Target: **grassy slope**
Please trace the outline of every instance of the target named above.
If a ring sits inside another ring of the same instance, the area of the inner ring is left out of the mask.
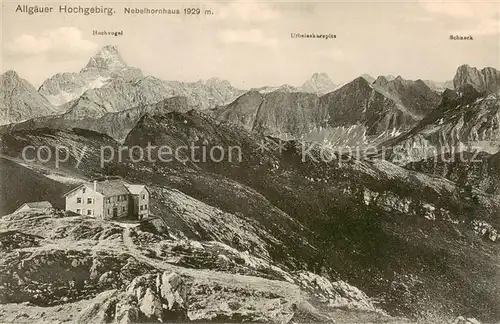
[[[50,179],[12,161],[0,157],[0,215],[4,215],[12,212],[25,202],[38,201],[42,201],[46,200],[50,202],[55,206],[60,208],[64,206],[64,200],[62,196],[69,188],[69,186]]]

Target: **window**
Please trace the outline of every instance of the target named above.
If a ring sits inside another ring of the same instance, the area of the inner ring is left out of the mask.
[[[76,209],[76,213],[81,214],[81,209]]]
[[[122,212],[125,212],[125,207],[122,207]]]
[[[140,205],[140,209],[142,212],[143,208],[143,205]]]
[[[124,195],[123,198],[124,201],[128,200],[127,199],[127,195]]]
[[[107,212],[108,215],[110,215],[110,209],[108,209]]]
[[[81,197],[77,197],[77,203],[82,203],[82,198]]]
[[[87,215],[92,215],[92,210],[90,209],[87,210]]]
[[[110,203],[111,202],[111,198],[107,198],[107,203]]]
[[[148,208],[146,203],[144,206],[144,210],[147,210]]]
[[[143,194],[142,197],[142,199],[145,199],[145,194]]]
[[[85,186],[82,190],[83,193],[86,193],[86,189]]]
[[[92,198],[87,198],[87,204],[92,204]]]

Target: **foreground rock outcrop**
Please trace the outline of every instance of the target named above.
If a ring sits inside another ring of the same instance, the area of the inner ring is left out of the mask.
[[[240,274],[231,273],[222,263],[215,264],[210,271],[203,267],[203,262],[198,262],[198,267],[180,267],[174,257],[175,251],[167,252],[161,258],[150,252],[158,241],[176,245],[176,240],[166,234],[144,231],[143,227],[123,228],[117,223],[100,221],[77,216],[72,216],[54,212],[26,212],[4,216],[0,221],[2,237],[16,238],[8,246],[2,243],[0,251],[3,260],[0,264],[2,271],[1,278],[0,320],[11,318],[64,318],[66,311],[72,307],[80,309],[72,318],[75,323],[124,323],[181,321],[192,322],[234,322],[299,323],[307,317],[317,323],[333,323],[336,310],[355,314],[359,311],[369,317],[391,319],[386,314],[378,309],[366,294],[343,281],[333,282],[322,276],[306,271],[293,272],[273,266],[269,262],[214,242],[191,242],[192,249],[182,249],[182,255],[190,254],[193,259],[204,259],[209,255],[227,262],[239,256],[246,265],[240,269]],[[283,273],[272,280],[266,278],[266,273]],[[21,302],[26,306],[22,315],[15,307]],[[44,306],[46,313],[40,315],[39,308]],[[134,234],[134,240],[128,237],[131,230]],[[205,254],[196,253],[201,249]],[[260,269],[261,273],[252,269]]]

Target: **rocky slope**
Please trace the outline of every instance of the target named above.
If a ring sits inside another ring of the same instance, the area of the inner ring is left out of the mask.
[[[126,146],[167,145],[173,149],[193,143],[207,148],[237,146],[242,148],[242,161],[203,161],[201,149],[192,157],[185,151],[176,161],[134,162],[127,160],[99,167],[100,146],[119,146],[110,138],[97,133],[81,131],[63,131],[13,132],[8,141],[2,141],[2,154],[19,159],[23,146],[28,144],[67,145],[78,148],[87,147],[85,157],[77,170],[74,166],[75,158],[70,158],[63,169],[70,174],[82,171],[87,178],[112,174],[119,175],[131,181],[145,183],[152,189],[151,211],[162,220],[144,232],[200,242],[204,249],[225,245],[224,250],[231,251],[246,261],[253,276],[282,281],[295,280],[297,272],[308,271],[327,278],[332,282],[343,280],[359,288],[378,302],[378,307],[392,315],[402,315],[428,322],[448,321],[460,315],[472,316],[485,321],[497,321],[500,315],[497,311],[500,291],[490,282],[499,282],[499,247],[491,233],[500,226],[500,200],[477,189],[465,192],[452,181],[407,170],[382,160],[333,160],[329,163],[315,162],[321,153],[319,146],[305,162],[301,160],[303,149],[299,142],[287,142],[283,151],[276,142],[193,111],[187,113],[169,113],[165,115],[144,115],[124,141]],[[130,242],[139,247],[130,254],[138,260],[164,272],[164,262],[176,262],[177,266],[220,270],[217,265],[219,258],[211,258],[198,247],[174,242],[155,245],[161,241],[148,234],[132,233],[124,238],[124,244],[131,247]],[[142,290],[152,290],[148,300],[163,300],[154,286],[147,284]],[[202,257],[170,253],[187,249]],[[268,150],[261,151],[257,144],[262,140],[268,141]],[[146,260],[135,252],[144,245]],[[230,271],[247,274],[237,267]],[[230,294],[223,288],[220,298]],[[270,270],[258,264],[272,264]],[[162,251],[166,251],[166,259],[162,259]],[[153,255],[160,259],[151,263]],[[27,234],[42,236],[34,231]]]
[[[385,152],[387,158],[402,164],[451,153],[480,151],[494,154],[500,150],[500,104],[499,99],[500,93],[483,94],[476,91],[472,85],[461,86],[461,91],[447,90],[443,93],[443,100],[440,106],[410,131],[398,137],[383,144],[382,148]]]
[[[54,106],[36,91],[34,87],[25,80],[20,77],[15,71],[8,71],[0,76],[1,80],[0,95],[0,125],[18,122],[28,119],[40,116],[54,114],[58,111]]]
[[[293,136],[308,133],[313,126],[319,124],[321,116],[318,113],[319,101],[317,95],[297,92],[290,93],[279,91],[275,91],[265,94],[255,91],[249,91],[227,106],[213,111],[215,117],[221,120],[230,121],[250,131],[261,131],[268,134],[287,136]]]
[[[471,190],[471,187],[478,188],[485,192],[497,195],[500,195],[500,152],[492,155],[482,152],[476,152],[472,153],[466,152],[461,153],[447,154],[414,162],[405,165],[406,169],[432,174],[452,180],[464,188],[464,190]]]
[[[24,122],[8,125],[0,128],[0,132],[8,134],[15,131],[30,130],[34,130],[42,128],[63,129],[81,128],[105,134],[120,142],[123,141],[129,132],[146,113],[154,115],[157,114],[162,114],[173,111],[185,112],[194,108],[188,105],[187,97],[171,97],[156,103],[137,107],[117,112],[107,113],[98,118],[87,117],[79,119],[74,119],[70,114],[63,114],[30,119]]]
[[[373,86],[378,90],[383,93],[396,102],[408,109],[410,113],[414,114],[422,118],[431,112],[435,108],[438,106],[441,100],[440,96],[429,88],[422,80],[410,81],[412,80],[406,80],[399,76],[392,80],[389,80],[381,76],[374,81]]]

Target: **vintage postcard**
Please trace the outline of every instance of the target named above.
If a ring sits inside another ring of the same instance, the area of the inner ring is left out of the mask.
[[[5,0],[1,2],[0,175],[0,323],[429,323],[470,324],[500,322],[500,1],[444,0],[382,1],[241,0],[185,2],[173,1]]]

